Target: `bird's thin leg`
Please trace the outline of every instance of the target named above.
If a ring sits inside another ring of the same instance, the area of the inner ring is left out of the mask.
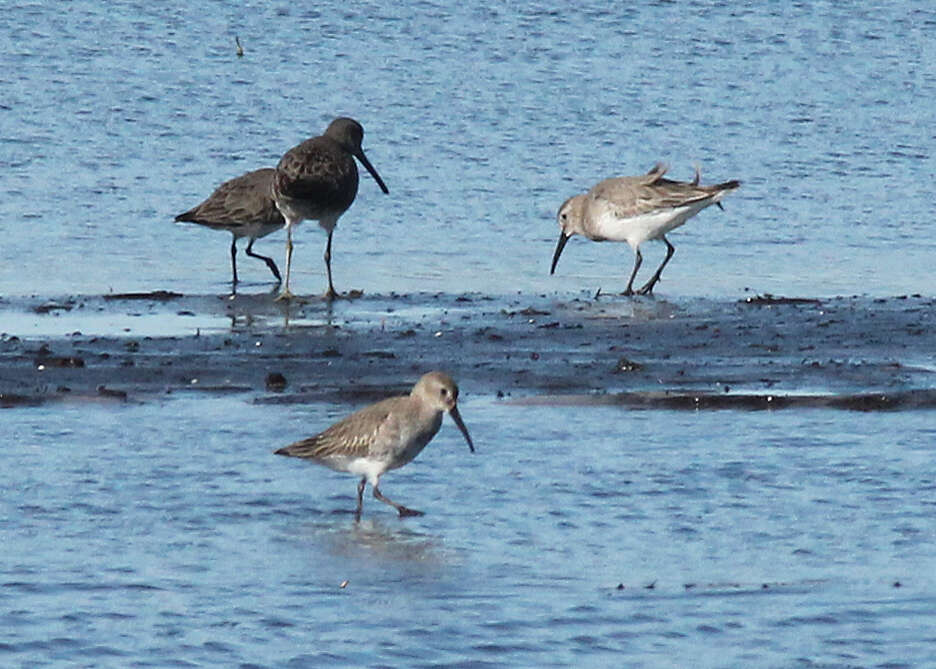
[[[623,294],[627,296],[633,295],[633,283],[637,273],[642,263],[642,256],[638,247],[635,251],[635,262],[626,288]]]
[[[361,516],[363,505],[363,495],[366,483],[366,477],[361,479],[357,487],[357,507],[355,513],[355,520],[359,521]]]
[[[286,246],[286,276],[284,288],[276,300],[288,300],[294,297],[294,296],[289,289],[289,283],[291,271],[291,264],[293,248],[292,237],[292,226],[289,220],[286,224],[287,235]]]
[[[236,244],[236,236],[232,241],[230,252],[232,265],[232,285],[235,286],[238,282],[237,270],[236,265],[236,255],[237,251]]]
[[[660,279],[662,271],[671,258],[675,251],[674,246],[664,237],[660,237],[667,247],[667,252],[663,261],[651,278],[643,287],[639,289],[638,293],[642,295],[646,295],[651,293],[655,285]]]
[[[393,501],[386,497],[380,492],[378,487],[374,484],[373,489],[373,493],[375,498],[397,509],[400,517],[415,516],[421,516],[425,514],[420,511],[408,508]]]
[[[327,270],[328,284],[328,289],[325,295],[326,299],[331,300],[338,296],[338,295],[334,288],[332,280],[332,274],[330,265],[331,257],[331,248],[332,244],[333,228],[328,230],[328,235],[324,258]]]
[[[252,252],[252,246],[255,240],[254,238],[251,238],[246,248],[246,254],[264,261],[275,277],[279,282],[283,282],[278,268],[272,258]]]

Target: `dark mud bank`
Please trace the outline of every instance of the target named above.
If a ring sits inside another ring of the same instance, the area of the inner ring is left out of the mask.
[[[520,402],[615,404],[647,408],[777,408],[810,406],[867,410],[936,407],[935,299],[920,296],[815,298],[759,296],[729,300],[533,295],[504,296],[428,294],[364,296],[328,304],[317,298],[288,305],[273,302],[271,295],[189,296],[163,291],[120,295],[0,299],[0,407],[28,406],[54,401],[145,401],[174,392],[241,393],[254,402],[304,402],[340,398],[362,401],[407,389],[427,369],[449,369],[466,393],[508,397]]]

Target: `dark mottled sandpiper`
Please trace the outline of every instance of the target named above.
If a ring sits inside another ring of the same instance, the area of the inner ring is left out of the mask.
[[[362,150],[363,132],[362,125],[353,119],[342,117],[332,121],[323,135],[309,139],[285,153],[277,166],[272,188],[273,198],[286,220],[287,237],[286,246],[286,280],[282,291],[277,299],[289,299],[293,296],[290,290],[290,280],[292,253],[292,228],[304,219],[317,220],[328,236],[324,257],[328,278],[327,299],[337,297],[333,284],[330,263],[333,232],[341,215],[351,206],[357,193],[359,178],[355,158],[359,160],[370,173],[384,193],[389,192],[383,181]]]
[[[234,286],[238,283],[236,256],[236,241],[244,236],[249,238],[246,253],[265,262],[277,280],[281,282],[281,276],[275,262],[269,257],[254,253],[252,249],[254,241],[280,229],[285,225],[285,220],[277,208],[271,194],[272,181],[275,170],[271,167],[250,172],[223,183],[204,201],[192,209],[175,217],[176,222],[192,222],[217,230],[229,231],[233,236],[230,251]]]

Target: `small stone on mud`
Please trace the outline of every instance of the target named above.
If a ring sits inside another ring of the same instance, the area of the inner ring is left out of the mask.
[[[265,383],[266,389],[273,392],[281,392],[287,387],[287,381],[284,375],[278,372],[271,372],[266,376]]]
[[[127,392],[120,390],[115,390],[107,388],[105,385],[100,385],[96,388],[99,396],[123,400],[127,400]]]
[[[614,373],[624,373],[636,371],[642,369],[642,365],[626,358],[627,357],[621,357],[617,362]]]

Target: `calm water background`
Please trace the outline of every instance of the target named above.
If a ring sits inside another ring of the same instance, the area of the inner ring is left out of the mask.
[[[4,450],[1,479],[4,552],[0,610],[4,664],[29,661],[158,665],[190,663],[320,666],[814,666],[922,666],[932,660],[936,580],[933,523],[936,483],[932,413],[860,414],[841,412],[627,412],[617,409],[563,410],[512,406],[467,396],[461,410],[479,448],[473,457],[450,421],[418,461],[384,479],[385,493],[429,514],[403,522],[368,496],[361,525],[352,522],[355,479],[269,453],[273,447],[347,412],[347,406],[255,406],[190,396],[151,406],[7,411],[2,419],[17,448]]]
[[[385,197],[365,174],[356,203],[337,227],[334,252],[335,281],[340,291],[573,292],[623,286],[633,258],[624,245],[571,242],[555,277],[548,277],[559,203],[608,175],[638,173],[665,159],[676,178],[690,178],[697,162],[707,182],[739,177],[745,187],[670,236],[678,250],[659,293],[735,299],[745,291],[806,295],[936,293],[932,223],[936,14],[929,3],[809,4],[664,3],[627,10],[595,2],[576,11],[529,3],[489,11],[463,3],[372,4],[190,3],[175,9],[153,3],[22,3],[0,15],[0,295],[53,295],[163,289],[202,294],[227,290],[229,237],[170,222],[227,178],[268,164],[340,113],[357,117],[366,128],[365,149],[392,191]],[[44,407],[3,412],[0,476],[0,664],[109,665],[644,666],[917,666],[930,663],[936,638],[936,471],[932,412],[861,415],[823,411],[680,413],[512,406],[472,394],[465,379],[464,417],[480,449],[471,457],[450,422],[420,460],[386,478],[385,493],[430,514],[402,522],[368,497],[361,525],[352,523],[353,479],[269,454],[350,411],[349,405],[255,406],[243,397],[174,396],[147,405]],[[323,234],[308,222],[297,232],[296,290],[310,294],[324,289]],[[267,268],[241,260],[248,290],[266,290]],[[281,261],[282,234],[256,245]],[[245,44],[245,58],[234,56],[234,34]],[[662,256],[650,246],[648,268]]]
[[[659,290],[674,295],[733,296],[746,287],[763,292],[816,295],[934,293],[932,215],[936,113],[936,13],[929,2],[768,4],[743,9],[730,2],[661,3],[632,9],[608,9],[608,3],[580,3],[578,11],[530,2],[490,10],[458,2],[384,3],[189,3],[174,9],[151,3],[24,3],[0,17],[0,140],[1,295],[167,289],[185,292],[222,291],[229,276],[226,235],[172,223],[173,216],[203,199],[223,180],[276,161],[291,146],[322,131],[332,117],[346,113],[363,121],[366,149],[391,190],[387,197],[364,175],[356,204],[341,221],[334,244],[336,285],[376,292],[425,290],[502,292],[592,289],[624,282],[633,258],[626,246],[574,240],[553,279],[547,273],[557,233],[555,213],[562,201],[607,176],[640,173],[661,159],[671,163],[673,177],[691,179],[693,163],[701,164],[705,181],[740,178],[745,186],[725,202],[728,211],[708,210],[672,236],[678,252]],[[296,289],[322,291],[324,235],[314,223],[300,227]],[[262,264],[251,260],[243,278],[265,282],[270,277]],[[279,233],[257,245],[281,260],[283,240]],[[648,268],[663,255],[657,244],[648,246]],[[234,35],[245,43],[245,58],[235,57]]]

